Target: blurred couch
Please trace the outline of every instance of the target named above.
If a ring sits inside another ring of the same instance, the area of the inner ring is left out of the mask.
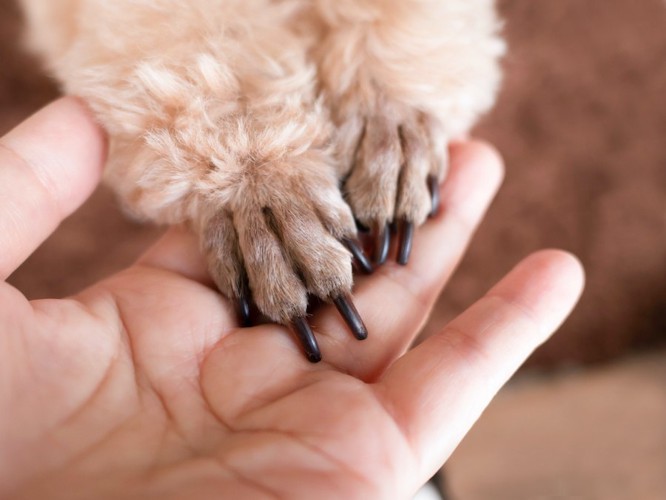
[[[455,277],[441,298],[426,331],[432,332],[471,303],[525,255],[542,247],[561,247],[578,254],[588,271],[588,287],[579,307],[560,332],[533,356],[530,363],[544,367],[606,360],[632,349],[646,347],[666,340],[666,25],[666,4],[661,0],[558,0],[550,3],[527,0],[501,0],[510,50],[505,62],[507,79],[498,106],[477,130],[477,135],[494,142],[506,157],[508,178]],[[160,233],[159,229],[137,225],[123,218],[108,191],[101,187],[89,202],[57,231],[9,280],[32,298],[67,295],[131,262]],[[0,134],[57,95],[56,87],[40,72],[37,62],[20,50],[20,15],[12,0],[0,0]]]

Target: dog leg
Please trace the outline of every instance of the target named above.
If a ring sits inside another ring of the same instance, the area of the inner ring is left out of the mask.
[[[265,316],[279,323],[293,325],[311,362],[321,358],[313,333],[305,320],[309,293],[336,304],[357,339],[368,335],[350,300],[352,284],[352,252],[360,256],[354,219],[340,192],[331,147],[331,129],[327,110],[316,101],[316,70],[308,60],[304,42],[286,27],[293,14],[292,4],[267,0],[157,0],[150,2],[91,0],[72,0],[62,3],[25,0],[34,42],[67,92],[84,98],[111,135],[111,151],[106,176],[128,209],[139,217],[163,223],[189,223],[198,235],[213,277],[222,292],[238,303],[243,324],[248,322],[250,297]],[[61,10],[65,3],[71,12]]]
[[[503,52],[493,0],[315,0],[321,37],[312,51],[318,66],[321,87],[337,127],[341,175],[346,176],[345,193],[355,215],[364,225],[375,228],[377,240],[375,258],[380,264],[387,256],[389,223],[399,223],[402,232],[398,259],[401,264],[407,264],[415,227],[438,210],[438,183],[446,175],[448,142],[467,133],[478,117],[493,104],[500,78],[498,59]]]

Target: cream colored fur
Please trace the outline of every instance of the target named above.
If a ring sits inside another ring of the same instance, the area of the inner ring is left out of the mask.
[[[493,0],[22,0],[29,25],[30,41],[67,92],[85,98],[111,135],[111,154],[106,176],[128,208],[139,217],[167,223],[189,222],[198,233],[216,283],[230,297],[238,296],[246,271],[257,307],[274,320],[284,322],[306,313],[308,291],[326,299],[350,291],[353,282],[350,255],[338,240],[356,235],[353,215],[366,224],[380,224],[400,217],[422,224],[431,206],[425,180],[428,175],[444,176],[447,141],[468,131],[480,114],[492,106],[500,77],[498,60],[503,50]],[[338,187],[344,178],[349,210]]]

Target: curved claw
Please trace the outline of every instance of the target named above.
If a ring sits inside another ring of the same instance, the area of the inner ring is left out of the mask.
[[[251,316],[250,318],[251,311],[250,302],[247,297],[239,297],[237,309],[239,318],[240,326],[244,328],[252,327]]]
[[[415,227],[414,223],[409,221],[403,220],[401,226],[401,230],[400,243],[397,262],[401,265],[405,266],[408,262],[411,254],[413,243],[413,239]]]
[[[371,274],[374,272],[374,268],[370,260],[365,253],[361,245],[356,239],[346,238],[341,241],[345,246],[351,253],[360,270],[366,274]]]
[[[437,215],[441,203],[440,196],[439,184],[436,176],[430,175],[427,180],[429,189],[431,196],[431,211],[428,217],[433,217]]]
[[[355,219],[355,223],[358,231],[364,233],[368,233],[370,232],[370,228],[366,226],[361,222],[357,219]]]
[[[237,307],[239,319],[241,327],[248,327],[252,326],[251,317],[251,295],[247,276],[246,275],[242,277],[240,285]]]
[[[342,295],[333,299],[333,302],[352,332],[356,339],[361,340],[365,340],[368,335],[367,329],[350,296],[348,295]]]
[[[305,317],[298,317],[292,321],[292,327],[303,347],[307,358],[312,363],[317,363],[321,361],[322,357],[319,347],[313,332]]]
[[[377,265],[381,265],[385,263],[388,257],[390,242],[390,230],[389,225],[385,223],[383,228],[377,228],[375,244],[374,255],[374,260]]]

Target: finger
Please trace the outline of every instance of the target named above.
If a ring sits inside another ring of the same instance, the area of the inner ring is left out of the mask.
[[[174,226],[138,259],[137,265],[151,267],[175,273],[208,286],[214,286],[209,274],[196,237],[191,231],[182,226]]]
[[[414,236],[415,242],[408,267],[401,266],[390,260],[371,276],[358,278],[354,296],[354,302],[368,329],[368,341],[361,343],[349,343],[345,329],[333,311],[326,309],[311,321],[319,335],[320,343],[326,361],[365,380],[371,380],[404,352],[424,323],[442,287],[454,270],[500,183],[503,170],[501,160],[493,149],[483,143],[469,142],[453,146],[451,150],[451,171],[441,190],[442,208],[437,216],[418,229]]]
[[[17,268],[28,255],[57,227],[60,222],[82,204],[99,181],[106,156],[106,141],[104,133],[94,120],[91,114],[79,100],[72,98],[63,98],[46,107],[21,124],[0,140],[0,267],[0,277],[4,279]]]
[[[443,463],[499,389],[537,346],[546,340],[568,315],[579,298],[583,285],[583,270],[575,258],[563,252],[550,250],[537,253],[524,260],[484,297],[446,327],[443,331],[429,339],[399,360],[391,367],[377,387],[381,397],[385,397],[388,405],[422,463],[424,475]]]

